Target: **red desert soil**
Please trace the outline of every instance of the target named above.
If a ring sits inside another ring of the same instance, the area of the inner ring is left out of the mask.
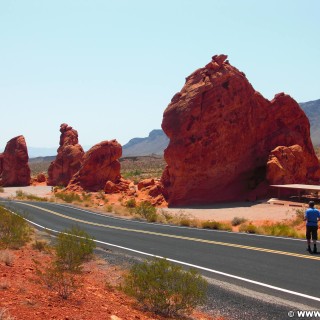
[[[8,250],[13,257],[13,262],[12,266],[7,266],[4,262],[0,261],[0,310],[5,308],[8,314],[15,319],[33,320],[40,319],[63,319],[76,320],[80,319],[93,320],[108,319],[112,320],[127,319],[139,319],[143,320],[150,319],[168,319],[149,312],[145,312],[136,305],[134,300],[128,297],[123,293],[113,287],[119,283],[121,277],[122,271],[102,260],[97,260],[87,263],[84,268],[83,280],[83,284],[69,299],[65,300],[58,297],[56,293],[49,290],[43,285],[38,283],[35,269],[33,259],[40,261],[44,264],[50,260],[50,255],[32,249],[30,244],[19,250]],[[195,311],[191,319],[201,319],[206,320],[217,319]]]

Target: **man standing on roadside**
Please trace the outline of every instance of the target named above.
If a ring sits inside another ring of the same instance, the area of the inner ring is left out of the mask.
[[[314,206],[314,201],[310,201],[309,204],[309,208],[306,210],[304,219],[306,222],[306,237],[308,246],[307,251],[311,252],[312,254],[311,247],[311,237],[314,245],[313,249],[313,253],[317,253],[317,247],[316,243],[318,234],[318,220],[320,220],[320,214],[319,210],[315,209]]]

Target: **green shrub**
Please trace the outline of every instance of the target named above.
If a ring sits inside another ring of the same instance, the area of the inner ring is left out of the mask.
[[[302,222],[304,218],[305,214],[305,211],[302,209],[296,209],[296,220],[299,220],[297,221]]]
[[[17,190],[16,193],[16,198],[20,199],[24,199],[32,201],[47,201],[49,200],[45,197],[40,197],[32,194],[26,193],[21,190]]]
[[[135,208],[136,206],[136,202],[135,198],[132,198],[128,200],[125,204],[126,207],[131,208]]]
[[[131,269],[124,282],[124,291],[128,294],[136,298],[139,302],[144,304],[149,309],[155,312],[168,316],[176,315],[180,313],[189,313],[198,305],[204,304],[206,300],[207,283],[196,270],[192,269],[188,271],[184,271],[182,267],[169,262],[164,259],[154,259],[154,260],[134,265]]]
[[[247,219],[246,219],[242,217],[234,217],[231,223],[232,226],[237,226],[243,223],[247,222]]]
[[[107,213],[108,212],[112,212],[113,210],[113,206],[112,205],[108,205],[106,208]]]
[[[6,248],[11,248],[16,249],[24,245],[28,241],[30,240],[31,229],[25,220],[20,215],[14,214],[10,212],[3,207],[0,206],[0,246]]]
[[[46,241],[42,240],[34,240],[36,241],[32,244],[32,248],[41,252],[42,251],[48,251],[49,249],[48,243]]]
[[[203,227],[201,228],[208,229],[218,230],[231,231],[232,229],[232,228],[230,224],[218,222],[216,221],[203,221],[201,225]]]
[[[193,224],[192,223],[191,219],[187,218],[183,218],[179,220],[179,225],[182,226],[189,227]]]
[[[152,206],[152,204],[148,201],[143,201],[145,202],[141,202],[135,209],[135,213],[146,219],[149,222],[153,222],[157,221],[157,217],[156,208]]]
[[[16,190],[16,197],[18,198],[22,198],[24,194],[25,193],[21,190]]]
[[[76,201],[81,202],[82,200],[78,194],[72,192],[68,193],[64,192],[59,192],[55,194],[56,197],[68,203],[71,203]]]
[[[33,260],[36,273],[41,283],[48,287],[51,291],[55,291],[61,299],[67,299],[80,285],[81,278],[76,274],[72,272],[59,268],[56,264],[50,264],[44,267],[39,261]]]
[[[261,227],[263,231],[263,233],[270,235],[277,236],[296,237],[297,239],[299,236],[299,234],[295,229],[288,225],[281,223],[274,223],[276,224],[269,225],[265,225]]]
[[[245,232],[253,234],[259,233],[259,229],[255,226],[250,223],[251,224],[243,224],[239,227],[239,231],[241,232]]]
[[[59,234],[57,238],[57,242],[55,246],[56,256],[56,263],[59,269],[74,272],[81,272],[83,262],[89,259],[91,256],[95,247],[95,243],[91,237],[84,231],[76,227],[72,227],[71,229]]]

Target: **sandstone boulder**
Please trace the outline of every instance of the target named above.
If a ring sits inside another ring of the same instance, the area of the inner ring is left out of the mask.
[[[30,175],[30,169],[28,163],[29,158],[26,144],[24,136],[20,135],[12,139],[8,142],[4,151],[0,158],[0,185],[7,187],[12,186],[26,186],[30,185],[31,176]]]
[[[50,164],[48,171],[48,185],[58,185],[67,186],[70,181],[72,177],[80,168],[84,153],[83,149],[78,142],[78,134],[76,130],[66,124],[61,124],[60,129],[61,134],[60,137],[60,145],[57,151],[57,155],[55,160]]]
[[[85,153],[80,169],[73,177],[68,185],[67,190],[76,190],[97,191],[104,190],[107,182],[118,183],[120,180],[120,163],[118,160],[122,154],[122,146],[115,140],[110,141],[104,141],[97,144]]]
[[[267,175],[266,173],[267,181],[271,184],[293,184],[297,183],[308,184],[316,179],[320,180],[320,168],[315,173],[311,169],[317,167],[317,160],[309,154],[304,152],[303,148],[298,145],[294,145],[289,147],[280,146],[271,151],[267,165]]]
[[[310,161],[306,169],[309,181],[316,181],[315,173],[319,167],[310,138],[309,121],[295,100],[283,93],[276,95],[272,101],[265,99],[260,93],[255,90],[246,78],[244,73],[229,64],[225,55],[213,56],[211,62],[204,67],[197,70],[187,77],[185,85],[179,93],[175,94],[163,115],[162,128],[169,138],[170,142],[164,154],[167,165],[162,177],[166,198],[170,205],[205,204],[216,202],[246,200],[254,197],[255,190],[259,190],[259,195],[265,194],[267,185],[266,180],[267,163],[270,152],[278,146],[285,146],[300,145]]]
[[[150,178],[152,179],[145,179],[139,182],[137,188],[138,186],[138,190],[140,190],[147,187],[155,185],[155,183],[154,179]]]

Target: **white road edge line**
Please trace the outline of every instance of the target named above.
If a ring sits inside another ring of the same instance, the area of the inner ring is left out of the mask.
[[[95,242],[110,246],[129,251],[152,257],[165,259],[172,262],[180,264],[186,266],[191,267],[205,271],[225,276],[231,278],[239,280],[253,284],[271,289],[301,297],[312,300],[319,301],[320,303],[320,298],[316,297],[285,289],[260,282],[237,276],[230,274],[207,268],[184,262],[177,260],[164,257],[144,252],[125,247],[105,242],[93,239]],[[32,224],[44,229],[52,232],[59,233],[59,231],[47,228],[31,221],[24,219]]]
[[[133,220],[123,219],[125,218],[114,217],[86,210],[79,208],[73,206],[56,203],[49,203],[55,205],[73,209],[87,213],[116,220],[127,221],[135,223],[153,225],[164,227],[176,228],[181,229],[187,229],[203,231],[208,232],[229,233],[235,233],[235,232],[220,230],[205,229],[193,228],[181,226],[165,224],[155,223],[146,222]],[[305,240],[303,239],[291,238],[288,237],[274,236],[267,235],[253,234],[241,232],[236,233],[238,234],[239,235],[255,237],[260,237],[271,238],[295,241],[305,242]]]

